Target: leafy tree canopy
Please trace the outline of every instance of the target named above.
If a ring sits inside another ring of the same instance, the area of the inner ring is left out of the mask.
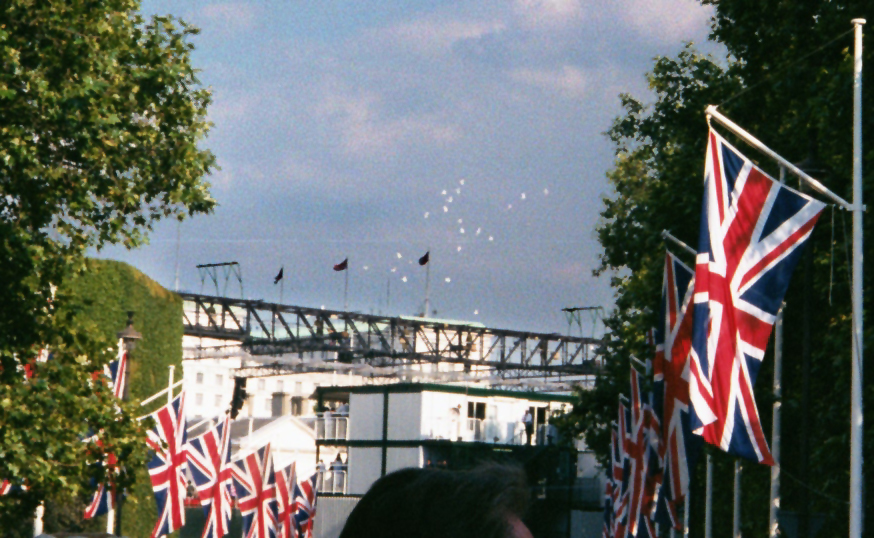
[[[697,246],[707,125],[703,109],[712,104],[785,157],[807,169],[840,196],[850,199],[852,144],[852,40],[850,20],[871,10],[866,2],[704,0],[715,8],[711,37],[728,51],[725,58],[706,57],[689,45],[675,57],[657,57],[647,79],[655,99],[620,95],[624,110],[606,133],[616,149],[614,165],[607,176],[613,191],[605,197],[597,232],[603,251],[599,273],[610,274],[617,306],[606,322],[605,369],[594,390],[579,392],[580,401],[565,423],[580,432],[606,465],[608,455],[610,423],[616,419],[618,395],[628,392],[628,373],[634,359],[647,360],[654,352],[645,343],[645,333],[654,325],[660,298],[665,247],[670,248],[692,266],[692,257],[660,238],[664,229],[693,247]],[[832,207],[822,216],[786,296],[783,377],[783,490],[781,506],[787,514],[825,513],[824,535],[846,536],[849,455],[850,311],[848,260],[850,214]],[[747,464],[744,481],[744,533],[766,534],[769,472],[761,466]],[[756,397],[765,431],[770,433],[772,357],[769,350],[759,375]],[[717,535],[729,533],[731,488],[716,488],[714,501]],[[780,174],[774,163],[732,137],[726,137],[774,177]],[[717,483],[730,483],[732,460],[717,453]],[[874,41],[868,29],[865,46],[865,65],[872,66]],[[872,330],[869,322],[865,334],[865,360],[871,362]],[[871,220],[865,223],[867,260],[872,258]],[[869,427],[864,449],[871,460],[874,430]],[[868,143],[863,162],[874,162],[874,146]],[[871,313],[872,289],[866,284],[866,312]],[[863,103],[871,103],[874,87],[864,87]],[[863,131],[872,132],[874,116],[866,115]],[[872,173],[865,169],[866,192],[871,192]],[[874,383],[866,384],[866,397],[874,396]],[[693,522],[700,511],[693,501]],[[786,178],[791,186],[800,187],[794,178]],[[798,521],[802,534],[807,523]],[[702,498],[700,489],[691,498]],[[865,421],[874,420],[869,410]]]
[[[138,0],[8,0],[0,4],[0,259],[5,260],[0,269],[0,380],[0,476],[28,488],[3,500],[5,513],[32,514],[35,505],[55,491],[77,495],[91,478],[100,478],[105,469],[93,464],[110,451],[132,466],[143,462],[142,426],[132,419],[136,407],[126,403],[119,415],[106,386],[91,377],[116,355],[115,344],[66,307],[63,291],[53,298],[53,290],[83,270],[85,250],[111,244],[140,245],[157,219],[209,212],[214,205],[204,178],[215,168],[215,157],[201,146],[209,126],[205,115],[211,94],[200,86],[189,57],[193,48],[188,39],[198,30],[170,17],[143,18]],[[99,431],[101,443],[82,443],[82,437]],[[45,349],[53,353],[48,363],[34,360]],[[130,479],[123,473],[119,483],[124,486]],[[35,374],[27,379],[25,366]]]

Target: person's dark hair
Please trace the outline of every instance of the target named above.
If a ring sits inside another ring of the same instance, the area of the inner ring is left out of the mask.
[[[522,518],[528,505],[529,497],[524,472],[516,466],[489,464],[467,471],[453,471],[431,468],[412,468],[396,471],[376,481],[350,514],[339,538],[507,538],[511,531],[510,516]]]

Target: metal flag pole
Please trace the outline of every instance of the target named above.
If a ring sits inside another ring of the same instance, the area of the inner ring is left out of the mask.
[[[705,506],[705,538],[712,538],[712,489],[713,469],[712,456],[708,453],[706,457],[706,483]]]
[[[693,256],[697,256],[697,251],[681,240],[672,235],[671,233],[664,229],[661,233],[662,237],[671,241],[681,248],[688,252]]]
[[[773,390],[774,400],[772,414],[772,428],[771,453],[775,464],[771,468],[771,479],[769,513],[769,538],[778,538],[778,524],[780,504],[780,496],[781,426],[782,387],[781,383],[782,373],[782,353],[784,304],[778,311],[775,326],[775,341],[774,346],[775,352]]]
[[[734,495],[733,518],[733,538],[741,538],[741,486],[742,466],[740,460],[735,460],[734,465]]]
[[[168,388],[167,390],[168,404],[172,404],[173,398],[174,375],[175,369],[175,365],[168,365],[169,373]]]
[[[847,210],[854,210],[855,206],[851,204],[827,188],[809,175],[768,147],[748,132],[720,113],[715,106],[711,105],[706,108],[705,113],[710,120],[711,118],[754,148],[773,159],[784,168],[804,181],[813,189]]]
[[[862,536],[863,519],[862,505],[863,469],[863,402],[862,398],[863,316],[862,302],[863,292],[863,246],[862,227],[863,221],[862,176],[862,29],[866,19],[857,18],[852,20],[855,40],[853,74],[854,104],[853,127],[853,208],[852,310],[853,316],[851,410],[850,497],[850,511],[849,532],[850,538],[858,538]]]
[[[689,538],[690,534],[689,526],[690,506],[690,496],[688,491],[684,498],[684,503],[683,526],[683,538]]]
[[[350,270],[348,264],[348,257],[347,259],[347,266],[344,271],[345,275],[344,296],[344,311],[348,311],[348,290],[349,272]]]
[[[430,307],[429,292],[430,294],[430,268],[431,264],[429,255],[429,259],[426,263],[426,287],[425,291],[424,312],[424,317],[427,318],[429,317]],[[430,253],[430,246],[427,252]]]

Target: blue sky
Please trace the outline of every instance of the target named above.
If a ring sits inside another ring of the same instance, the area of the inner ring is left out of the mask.
[[[205,144],[216,154],[221,169],[209,179],[218,205],[214,214],[190,219],[180,226],[179,279],[182,290],[201,291],[196,264],[235,261],[241,263],[245,297],[279,301],[279,290],[272,277],[285,266],[284,303],[341,310],[345,276],[330,267],[348,257],[350,310],[406,316],[422,310],[426,274],[415,259],[431,250],[430,299],[438,317],[481,322],[491,327],[562,333],[569,327],[560,309],[570,306],[612,306],[609,276],[592,277],[600,251],[594,232],[603,196],[610,193],[604,176],[612,161],[611,147],[602,134],[619,111],[619,92],[646,96],[644,75],[656,55],[675,54],[685,41],[705,41],[711,11],[690,0],[564,0],[320,2],[304,1],[224,2],[147,0],[144,12],[175,15],[201,28],[193,58],[214,97],[209,119],[215,124]],[[129,262],[172,290],[177,260],[177,224],[169,222],[158,224],[147,247],[132,251],[112,247],[99,255]]]

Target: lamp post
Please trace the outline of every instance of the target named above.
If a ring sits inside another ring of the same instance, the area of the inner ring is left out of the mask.
[[[132,352],[136,346],[137,341],[142,339],[142,334],[133,328],[133,311],[127,311],[127,324],[125,328],[117,333],[117,337],[121,340],[124,347],[124,353],[128,359],[124,362],[125,368],[125,372],[119,372],[118,375],[123,375],[125,381],[122,396],[123,401],[128,401],[130,381],[129,374],[130,362],[132,358]],[[120,491],[116,491],[116,495],[115,504],[117,513],[114,519],[114,529],[111,531],[117,536],[121,536],[122,508],[123,497]]]

